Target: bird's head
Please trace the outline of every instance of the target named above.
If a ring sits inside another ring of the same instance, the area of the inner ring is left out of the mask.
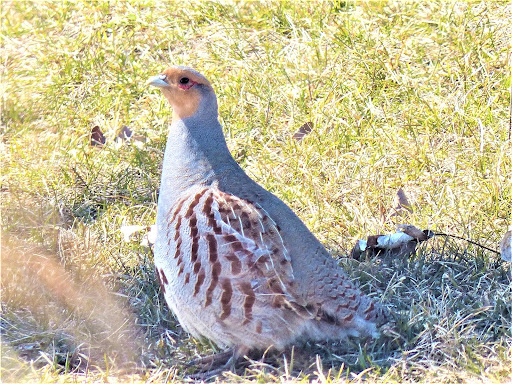
[[[167,98],[173,109],[173,117],[182,120],[192,116],[196,114],[200,108],[205,108],[209,106],[201,104],[214,104],[215,114],[216,112],[216,104],[214,91],[209,81],[202,75],[198,72],[190,68],[179,66],[172,66],[163,71],[160,75],[155,76],[149,79],[148,83],[153,86],[160,88],[163,94]],[[205,100],[213,97],[213,101]]]

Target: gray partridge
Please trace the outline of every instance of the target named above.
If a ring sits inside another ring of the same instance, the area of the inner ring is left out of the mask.
[[[386,310],[361,292],[327,251],[286,204],[248,177],[229,153],[219,120],[216,95],[209,81],[194,69],[174,65],[151,79],[149,84],[159,87],[173,108],[173,116],[164,157],[157,216],[157,236],[154,251],[154,262],[163,293],[168,304],[185,330],[195,337],[209,339],[222,348],[232,347],[235,359],[251,350],[264,350],[271,346],[280,349],[299,341],[341,339],[350,336],[377,336],[377,326],[386,322]]]

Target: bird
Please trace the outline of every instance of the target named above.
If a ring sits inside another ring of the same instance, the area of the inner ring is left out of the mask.
[[[148,83],[160,89],[172,108],[172,118],[165,149],[157,208],[156,237],[154,248],[154,263],[161,290],[168,305],[183,328],[196,339],[209,339],[231,357],[227,361],[235,361],[252,351],[272,349],[280,350],[303,341],[343,340],[349,336],[364,337],[377,337],[381,326],[389,321],[389,310],[364,294],[296,214],[281,200],[250,178],[231,155],[219,120],[216,93],[207,78],[194,69],[183,66],[171,66],[158,75],[150,78]]]

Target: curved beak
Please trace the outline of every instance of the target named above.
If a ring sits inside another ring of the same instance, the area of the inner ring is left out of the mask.
[[[165,77],[161,75],[157,75],[148,79],[147,85],[149,85],[161,88],[166,87],[170,86],[169,85],[164,79]]]

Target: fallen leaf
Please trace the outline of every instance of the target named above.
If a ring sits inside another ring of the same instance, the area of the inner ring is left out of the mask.
[[[404,188],[399,188],[399,189],[395,198],[395,204],[394,208],[395,212],[390,216],[399,216],[397,215],[405,216],[409,215],[408,214],[413,212],[412,207],[403,189]]]
[[[433,232],[427,230],[423,231],[409,224],[400,224],[396,233],[385,235],[376,235],[368,236],[367,240],[358,240],[350,253],[350,257],[359,260],[364,253],[369,257],[374,257],[381,254],[386,256],[395,257],[407,257],[415,254],[417,243],[427,240],[434,236]]]
[[[313,123],[311,122],[307,122],[299,128],[299,130],[292,135],[293,139],[300,141],[307,135],[312,131],[313,127]]]
[[[426,230],[421,230],[412,225],[408,224],[399,224],[397,226],[399,230],[407,234],[412,237],[419,242],[424,241],[434,236],[433,232]]]
[[[157,227],[156,225],[149,226],[133,225],[129,225],[120,227],[120,231],[123,235],[123,239],[126,243],[132,241],[134,236],[144,232],[141,242],[140,240],[140,245],[143,246],[152,248],[152,247],[156,241]]]
[[[414,238],[403,232],[397,230],[397,232],[389,235],[385,235],[375,236],[375,244],[372,244],[374,248],[385,249],[395,249],[400,247],[405,244],[414,240]],[[368,239],[368,244],[370,247],[371,241],[370,243],[370,236]]]
[[[120,131],[116,137],[122,140],[128,140],[132,138],[133,133],[127,126],[123,125],[120,130]]]
[[[361,256],[367,249],[367,242],[364,240],[357,240],[356,244],[353,248],[350,254],[350,258],[352,258],[356,260],[360,260]]]
[[[147,226],[135,225],[129,225],[125,226],[121,226],[120,231],[123,235],[123,240],[126,242],[130,242],[133,236],[148,228]]]
[[[397,194],[398,201],[397,208],[404,208],[410,212],[412,212],[411,204],[410,204],[408,199],[403,189],[401,188],[398,189]]]
[[[383,224],[386,222],[387,218],[386,213],[387,211],[384,204],[380,201],[379,201],[378,205],[378,209],[379,211],[381,224]]]
[[[157,233],[157,224],[148,227],[148,231],[144,236],[141,242],[141,246],[146,246],[152,248],[156,241]]]
[[[99,126],[94,126],[91,131],[91,140],[90,145],[93,146],[100,146],[100,147],[104,145],[106,141],[106,139],[101,130]]]
[[[123,125],[120,130],[117,136],[116,137],[116,142],[121,144],[124,142],[134,143],[140,146],[141,144],[146,142],[146,138],[144,136],[140,135],[134,134],[132,130],[127,127],[128,126]]]

